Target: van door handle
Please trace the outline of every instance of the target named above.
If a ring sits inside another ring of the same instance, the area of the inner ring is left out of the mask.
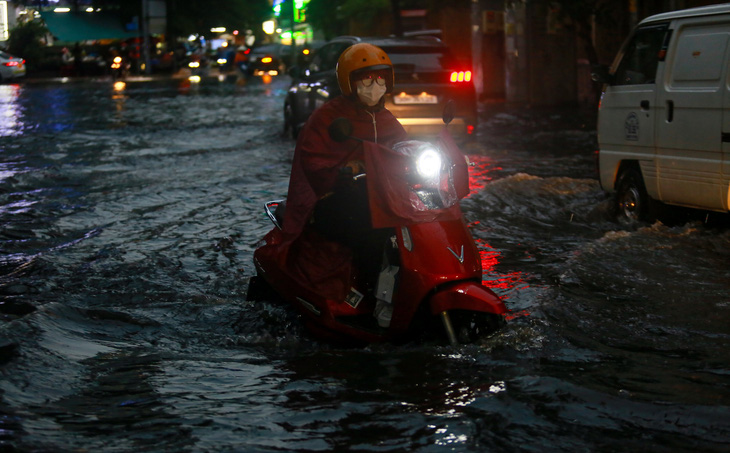
[[[672,100],[667,100],[667,122],[670,123],[673,121],[673,116],[674,104]]]
[[[640,104],[641,109],[644,110],[649,110],[650,106],[650,102],[647,100],[642,100]]]

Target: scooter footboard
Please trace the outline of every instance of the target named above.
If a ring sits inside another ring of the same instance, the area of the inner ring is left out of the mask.
[[[484,312],[500,315],[507,313],[506,307],[499,297],[492,291],[478,283],[469,281],[464,281],[455,283],[439,289],[436,293],[432,295],[429,301],[432,314],[437,315],[445,311],[457,309]]]

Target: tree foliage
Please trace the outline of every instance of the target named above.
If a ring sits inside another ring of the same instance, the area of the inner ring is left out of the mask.
[[[29,72],[36,69],[42,59],[43,53],[42,49],[43,47],[41,40],[48,31],[40,22],[32,21],[18,25],[12,29],[7,43],[7,49],[10,54],[22,57],[26,60]]]

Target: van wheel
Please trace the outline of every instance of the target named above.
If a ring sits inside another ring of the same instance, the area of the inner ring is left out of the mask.
[[[629,224],[647,220],[649,210],[650,198],[647,193],[642,177],[638,169],[634,167],[629,167],[620,174],[616,187],[616,209],[617,219],[620,223]]]

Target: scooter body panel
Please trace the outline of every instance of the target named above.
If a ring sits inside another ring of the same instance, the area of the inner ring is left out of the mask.
[[[432,295],[429,300],[430,309],[433,315],[437,315],[445,311],[454,310],[465,310],[491,313],[497,315],[504,315],[507,311],[506,307],[499,297],[487,288],[476,282],[466,281],[460,281],[441,289]]]
[[[401,267],[399,281],[399,288],[394,299],[394,312],[390,327],[398,331],[404,331],[408,329],[410,321],[421,304],[434,292],[444,285],[460,281],[481,281],[482,271],[479,254],[473,239],[464,222],[456,221],[415,224],[397,229],[397,233],[400,251]],[[404,246],[410,240],[411,250]],[[411,237],[403,239],[407,234]]]
[[[343,245],[329,241],[306,226],[294,243],[285,243],[275,213],[273,217],[276,228],[265,237],[266,244],[254,251],[254,260],[257,272],[284,300],[295,307],[312,333],[325,340],[361,344],[384,341],[400,341],[428,330],[434,315],[438,315],[451,344],[456,343],[473,318],[488,319],[505,314],[506,309],[499,297],[481,284],[482,272],[480,254],[458,206],[458,200],[468,194],[468,175],[462,154],[451,146],[449,137],[444,137],[441,150],[445,160],[434,159],[434,147],[413,141],[404,142],[397,150],[389,150],[372,143],[363,142],[368,172],[368,192],[373,227],[394,229],[396,250],[386,249],[387,266],[377,280],[382,286],[371,293],[362,288],[373,282],[360,282],[348,251]],[[352,297],[351,287],[363,293],[363,298]],[[452,309],[459,312],[452,322],[449,313]],[[373,315],[377,305],[378,319]],[[387,300],[376,300],[377,295]]]

